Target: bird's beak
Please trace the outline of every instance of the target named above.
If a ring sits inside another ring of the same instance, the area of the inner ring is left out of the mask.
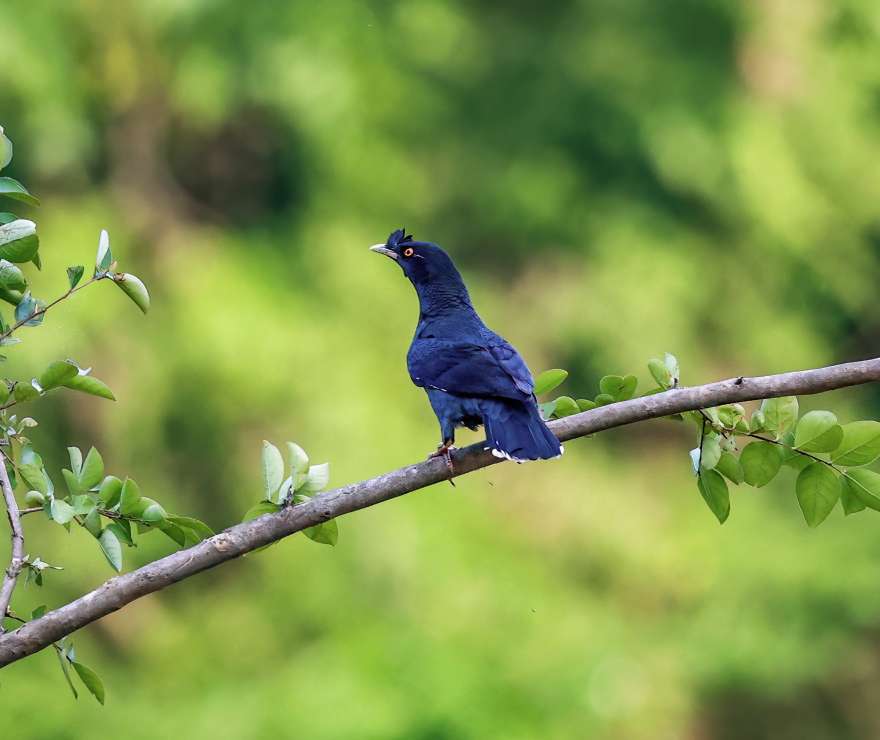
[[[370,250],[387,256],[395,260],[398,260],[398,255],[391,249],[387,248],[385,244],[377,244],[370,247]]]

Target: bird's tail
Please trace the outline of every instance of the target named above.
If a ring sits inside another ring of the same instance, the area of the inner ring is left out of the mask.
[[[559,457],[563,452],[563,447],[541,418],[537,405],[533,400],[525,402],[497,399],[481,399],[480,403],[487,440],[487,449],[491,450],[493,455],[520,462],[539,459],[548,459]]]

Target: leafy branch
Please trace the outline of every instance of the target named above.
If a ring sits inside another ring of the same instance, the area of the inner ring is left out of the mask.
[[[111,579],[95,590],[0,637],[0,666],[15,662],[46,647],[90,623],[142,597],[276,541],[341,516],[454,477],[441,459],[434,458],[369,479],[314,495],[306,500],[238,524],[193,546]],[[613,403],[551,421],[549,426],[562,442],[649,419],[674,416],[746,401],[817,393],[880,380],[880,358],[846,364],[761,377],[738,377],[701,386],[674,388]],[[453,452],[455,477],[501,462],[478,444]],[[862,470],[849,470],[849,475],[862,482],[865,472],[880,478],[879,474]],[[877,505],[880,509],[880,486],[874,489],[866,482],[865,489],[878,491]],[[845,453],[863,455],[862,446]],[[270,481],[277,480],[277,470]]]

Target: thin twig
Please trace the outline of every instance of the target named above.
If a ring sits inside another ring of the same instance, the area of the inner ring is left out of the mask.
[[[96,589],[0,637],[0,667],[24,658],[142,597],[322,522],[407,494],[453,477],[443,460],[436,458],[319,494],[304,503],[239,524],[184,550],[178,551],[131,572],[114,577]],[[551,430],[563,442],[629,424],[731,403],[792,395],[808,395],[880,380],[880,357],[869,360],[761,377],[737,377],[701,386],[680,388],[599,407],[549,423]],[[454,472],[458,476],[502,462],[485,449],[482,442],[454,452]],[[541,475],[539,466],[527,474]]]
[[[109,273],[104,272],[95,275],[84,283],[74,288],[69,289],[62,295],[23,319],[10,326],[6,331],[0,333],[0,343],[11,336],[15,331],[34,319],[45,314],[48,310],[71,296],[75,293],[96,282],[106,277]]]
[[[19,509],[9,478],[5,463],[5,455],[0,455],[0,482],[5,502],[11,533],[11,556],[10,563],[5,572],[3,581],[0,587],[0,635],[5,631],[2,619],[6,615],[18,577],[23,567],[24,559],[24,538],[21,526]]]

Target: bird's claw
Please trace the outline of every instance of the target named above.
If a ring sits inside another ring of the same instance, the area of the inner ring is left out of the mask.
[[[437,450],[429,455],[428,459],[440,457],[444,458],[446,466],[451,476],[455,476],[455,471],[450,451],[456,449],[453,444],[441,444]],[[450,483],[455,486],[454,481],[450,479]]]

